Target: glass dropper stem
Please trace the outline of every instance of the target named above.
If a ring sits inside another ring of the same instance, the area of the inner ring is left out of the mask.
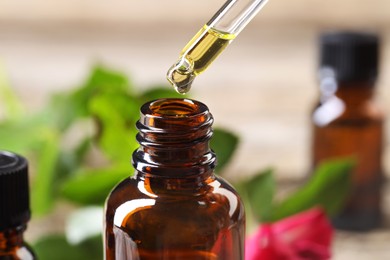
[[[210,20],[207,25],[217,30],[228,33],[233,34],[237,36],[247,24],[251,21],[267,2],[269,0],[228,0],[217,12]]]
[[[195,77],[207,69],[208,67],[253,18],[262,8],[268,0],[228,0],[215,14],[211,19],[190,41],[183,49],[177,62],[168,70],[167,77],[168,81],[173,85],[177,92],[184,94],[188,92]]]

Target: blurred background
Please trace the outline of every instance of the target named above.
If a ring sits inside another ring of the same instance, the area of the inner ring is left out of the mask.
[[[197,78],[191,91],[191,97],[207,104],[215,118],[215,125],[229,129],[240,137],[240,145],[225,174],[229,180],[249,175],[270,166],[275,168],[278,179],[284,180],[303,178],[309,169],[310,113],[318,96],[317,70],[317,42],[319,32],[342,29],[365,30],[380,33],[382,40],[382,54],[380,74],[377,86],[377,97],[382,102],[386,115],[390,115],[390,13],[390,2],[385,0],[349,0],[337,1],[303,0],[287,1],[270,0],[266,6],[204,74]],[[100,63],[126,73],[138,88],[144,89],[154,84],[166,84],[165,75],[167,70],[177,59],[181,49],[225,1],[189,1],[169,0],[161,1],[87,0],[83,1],[69,0],[46,1],[42,0],[23,1],[19,0],[9,1],[0,1],[0,60],[4,65],[11,84],[29,110],[36,111],[42,108],[50,95],[76,86],[85,79],[93,64]],[[338,234],[334,259],[383,259],[390,256],[388,245],[390,233],[387,229],[372,232],[367,235],[343,233]],[[386,172],[390,172],[390,157],[387,141],[385,156],[383,160]],[[29,232],[38,232],[42,227],[42,221],[33,222]],[[386,138],[390,141],[390,127],[387,127]],[[389,205],[390,201],[386,197],[385,204]],[[29,234],[32,240],[35,234]]]

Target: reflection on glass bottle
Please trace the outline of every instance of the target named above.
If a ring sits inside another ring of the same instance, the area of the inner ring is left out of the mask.
[[[313,168],[323,160],[331,158],[350,156],[355,158],[357,162],[356,168],[352,174],[352,192],[343,210],[333,221],[336,228],[352,230],[366,230],[376,227],[380,224],[381,212],[380,208],[381,200],[381,183],[383,179],[383,174],[381,162],[383,147],[383,124],[384,118],[381,110],[375,102],[374,98],[374,86],[377,78],[378,64],[378,36],[359,33],[341,32],[325,34],[321,37],[321,57],[319,74],[320,80],[320,99],[312,114],[313,133],[312,146],[312,158]]]
[[[244,240],[245,220],[243,204],[234,189],[221,178],[214,175],[216,157],[209,147],[209,141],[212,135],[213,118],[205,105],[197,101],[186,99],[163,99],[147,103],[141,107],[141,117],[137,124],[139,131],[137,139],[141,147],[133,153],[133,165],[136,170],[135,176],[124,180],[113,190],[107,200],[105,210],[105,260],[137,259],[141,260],[154,259],[167,259],[210,260],[214,259],[233,260],[242,260],[244,256]]]
[[[32,260],[36,259],[34,254],[30,247],[24,242],[23,235],[30,217],[29,197],[28,174],[28,167],[26,159],[18,155],[4,151],[0,151],[0,260]]]

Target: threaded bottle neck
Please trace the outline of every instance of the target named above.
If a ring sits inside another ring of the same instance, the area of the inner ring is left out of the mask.
[[[173,177],[177,178],[186,177],[211,171],[215,166],[216,157],[209,147],[209,141],[212,135],[212,128],[213,118],[206,105],[197,101],[186,99],[162,99],[154,101],[148,102],[141,107],[141,116],[137,124],[138,131],[137,140],[141,146],[133,154],[133,164],[136,169],[141,172],[147,174],[165,177]]]

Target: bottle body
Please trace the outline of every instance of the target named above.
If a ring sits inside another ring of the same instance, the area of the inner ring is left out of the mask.
[[[137,124],[139,131],[137,139],[141,147],[133,153],[133,165],[136,170],[134,177],[125,179],[110,193],[105,206],[105,229],[104,234],[105,260],[115,260],[130,259],[139,260],[161,260],[182,259],[211,260],[215,259],[232,260],[244,260],[245,217],[243,204],[234,189],[223,179],[214,175],[216,157],[209,147],[209,140],[212,134],[211,127],[213,120],[206,106],[199,102],[185,99],[164,99],[145,104],[141,109],[141,118]]]
[[[351,175],[352,191],[341,213],[332,220],[336,228],[351,230],[366,230],[374,228],[380,225],[381,215],[381,184],[383,180],[382,157],[384,141],[384,117],[380,108],[373,99],[374,91],[373,83],[356,83],[339,84],[337,91],[331,96],[321,97],[321,101],[312,114],[312,134],[312,157],[313,167],[317,166],[323,160],[334,158],[350,157],[356,160],[356,165]]]
[[[105,236],[106,259],[122,260],[127,259],[202,259],[206,260],[219,259],[230,260],[243,259],[244,237],[244,226],[243,206],[236,193],[226,182],[215,176],[211,176],[205,180],[204,187],[197,194],[185,192],[163,193],[156,196],[151,190],[147,190],[150,185],[144,182],[154,181],[145,179],[138,172],[135,178],[126,179],[114,189],[107,201],[106,207]],[[181,180],[173,180],[177,185]]]

